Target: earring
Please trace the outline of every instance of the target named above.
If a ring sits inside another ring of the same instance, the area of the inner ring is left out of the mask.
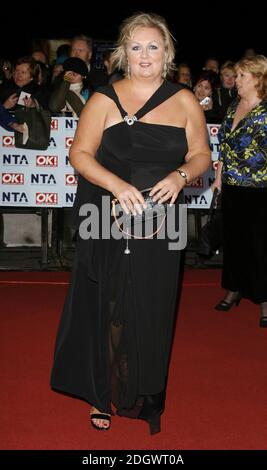
[[[163,68],[162,77],[165,78],[166,78],[168,70],[167,64],[165,61]]]
[[[129,63],[127,63],[127,77],[130,78],[131,72]]]

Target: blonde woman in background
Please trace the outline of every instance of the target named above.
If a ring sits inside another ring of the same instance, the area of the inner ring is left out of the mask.
[[[220,311],[227,311],[234,305],[238,305],[243,297],[248,299],[260,305],[260,327],[267,327],[267,180],[267,59],[262,54],[241,59],[235,66],[236,82],[238,97],[233,101],[228,110],[219,132],[220,148],[220,159],[215,182],[213,186],[222,191],[223,239],[223,261],[222,286],[226,291],[226,296],[214,307]]]

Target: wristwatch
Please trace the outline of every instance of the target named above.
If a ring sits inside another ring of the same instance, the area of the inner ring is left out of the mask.
[[[185,181],[187,185],[188,183],[187,174],[182,170],[180,170],[179,168],[177,169],[176,170]]]

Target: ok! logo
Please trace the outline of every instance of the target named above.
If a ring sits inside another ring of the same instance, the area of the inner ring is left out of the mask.
[[[24,174],[22,173],[3,173],[2,176],[2,184],[17,185],[23,185],[24,183]]]
[[[36,193],[36,204],[39,205],[54,205],[58,203],[58,193]]]
[[[5,147],[14,147],[15,143],[15,139],[14,136],[10,136],[10,135],[8,136],[2,136],[2,146]]]
[[[74,138],[72,137],[66,137],[65,140],[65,146],[66,148],[70,148],[73,142]]]
[[[36,166],[47,167],[57,167],[58,165],[58,156],[52,155],[37,155],[36,158]]]

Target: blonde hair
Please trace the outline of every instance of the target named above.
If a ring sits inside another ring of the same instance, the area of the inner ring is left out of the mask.
[[[158,29],[162,36],[164,41],[165,51],[165,61],[162,75],[164,79],[171,71],[175,69],[175,65],[173,61],[175,56],[175,52],[174,43],[175,39],[170,32],[165,19],[159,15],[152,13],[145,13],[139,12],[124,20],[120,28],[120,32],[116,48],[111,56],[111,61],[113,69],[117,68],[124,71],[125,75],[129,75],[127,70],[128,66],[127,60],[126,49],[127,42],[131,39],[134,33],[137,29],[145,27]]]
[[[239,69],[243,71],[251,73],[254,77],[258,79],[258,83],[256,84],[256,88],[259,98],[263,99],[267,99],[267,58],[263,55],[257,55],[245,57],[238,61],[235,65],[235,72]]]
[[[230,70],[234,72],[235,72],[235,63],[230,60],[226,61],[220,68],[220,74],[222,74],[226,70]]]

